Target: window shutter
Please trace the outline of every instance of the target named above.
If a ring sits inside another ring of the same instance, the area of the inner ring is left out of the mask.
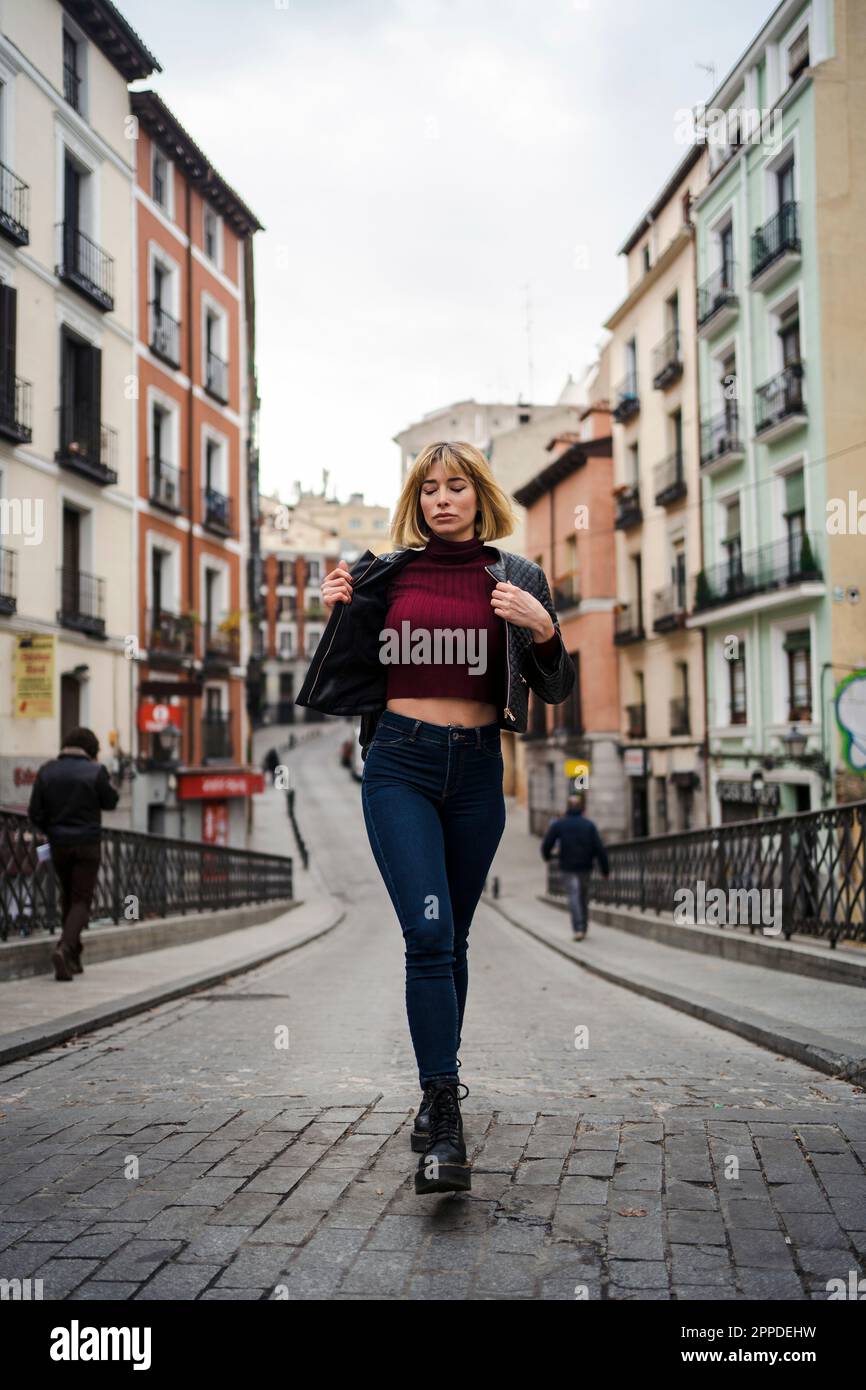
[[[804,475],[802,469],[785,475],[785,515],[801,512],[805,510],[805,498]]]
[[[810,645],[810,633],[808,628],[789,632],[786,636],[783,645],[786,652],[793,652],[805,650],[809,651]]]
[[[4,418],[14,419],[15,407],[16,331],[16,314],[17,292],[13,287],[4,284],[0,286],[0,399],[0,405]]]

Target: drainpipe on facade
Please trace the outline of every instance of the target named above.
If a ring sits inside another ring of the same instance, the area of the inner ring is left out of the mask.
[[[189,392],[187,400],[187,426],[188,448],[187,452],[189,529],[188,533],[187,560],[188,609],[197,612],[194,599],[193,523],[194,509],[193,487],[194,431],[193,408],[194,404],[193,301],[192,275],[193,271],[191,209],[191,185],[187,178],[185,190],[187,238],[186,270],[187,280],[187,320]],[[193,762],[194,736],[194,702],[196,697],[189,697],[187,701],[187,729],[189,760]],[[196,636],[193,632],[193,650],[195,651]]]

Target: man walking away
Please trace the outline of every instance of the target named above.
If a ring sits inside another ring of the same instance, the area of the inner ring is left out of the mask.
[[[589,881],[595,859],[606,879],[609,875],[608,857],[595,823],[583,814],[584,798],[573,793],[568,799],[566,814],[551,823],[541,845],[541,853],[545,861],[549,860],[554,847],[558,842],[560,870],[565,879],[568,890],[574,940],[584,940],[588,927]]]
[[[28,812],[30,821],[49,838],[52,859],[61,886],[63,919],[61,938],[52,955],[56,979],[66,981],[83,972],[81,933],[88,921],[100,864],[101,838],[101,811],[116,808],[120,796],[112,785],[106,768],[98,763],[99,743],[95,734],[87,728],[75,728],[66,736],[59,756],[40,767],[32,789]]]

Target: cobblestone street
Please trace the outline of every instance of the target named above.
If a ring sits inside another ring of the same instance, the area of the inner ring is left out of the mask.
[[[403,1002],[403,954],[401,934],[365,838],[357,785],[336,762],[342,728],[334,727],[292,754],[299,819],[312,856],[308,873],[298,864],[298,895],[308,900],[328,890],[347,907],[343,923],[321,939],[226,983],[2,1067],[0,1074],[0,1278],[41,1278],[45,1299],[591,1299],[827,1299],[827,1281],[866,1273],[866,1100],[861,1090],[589,974],[508,922],[484,900],[470,934],[470,981],[460,1076],[470,1090],[463,1107],[473,1171],[470,1195],[418,1198],[409,1136],[419,1097]],[[261,850],[288,849],[284,796],[271,790],[260,800]],[[510,834],[523,835],[524,814],[509,804]],[[575,1048],[577,1030],[587,1029],[588,1047]],[[82,1004],[87,973],[74,985]]]

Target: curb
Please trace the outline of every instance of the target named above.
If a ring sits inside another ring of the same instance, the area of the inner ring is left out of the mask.
[[[162,985],[127,996],[115,1003],[107,1003],[64,1016],[58,1019],[0,1036],[0,1065],[37,1053],[77,1036],[112,1024],[159,1005],[212,986],[253,969],[276,957],[292,952],[329,933],[341,923],[347,914],[345,908],[340,908],[327,926],[314,928],[290,943],[266,948],[222,967],[194,972],[169,985]]]
[[[603,979],[742,1037],[763,1047],[791,1057],[836,1079],[866,1086],[866,1056],[850,1053],[851,1044],[843,1039],[792,1024],[784,1033],[779,1031],[779,1020],[755,1010],[736,1005],[711,994],[682,994],[670,988],[661,988],[653,981],[634,973],[630,975],[619,969],[615,972],[576,956],[565,944],[557,943],[509,913],[498,900],[484,898],[488,905],[495,908],[508,922],[581,968]]]

